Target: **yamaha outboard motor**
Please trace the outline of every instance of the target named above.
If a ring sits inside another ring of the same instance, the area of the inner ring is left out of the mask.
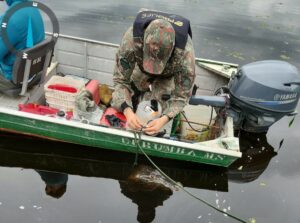
[[[238,72],[232,77],[227,88],[222,88],[221,96],[195,96],[190,99],[190,104],[197,105],[197,104],[210,105],[214,107],[219,107],[216,112],[221,112],[233,117],[234,123],[234,127],[237,129],[242,129],[249,132],[254,132],[258,133],[263,132],[267,132],[270,126],[286,115],[294,115],[296,114],[295,110],[299,100],[300,88],[300,75],[295,67],[286,62],[282,61],[268,60],[270,61],[261,61],[248,64],[240,68]]]
[[[296,68],[288,63],[283,61],[259,61],[243,66],[229,82],[230,108],[234,113],[234,124],[236,128],[240,128],[250,132],[267,132],[271,125],[286,115],[294,115],[299,100],[300,86],[300,76]]]

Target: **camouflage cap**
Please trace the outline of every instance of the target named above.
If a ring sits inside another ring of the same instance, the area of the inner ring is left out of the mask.
[[[171,55],[175,44],[175,31],[172,26],[169,22],[163,19],[156,19],[149,24],[145,31],[144,37],[143,58],[143,67],[146,72],[153,74],[160,74],[164,71],[165,66]]]

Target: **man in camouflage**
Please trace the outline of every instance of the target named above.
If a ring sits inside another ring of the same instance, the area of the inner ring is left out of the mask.
[[[113,94],[112,106],[118,110],[123,112],[127,119],[129,127],[133,129],[142,129],[141,123],[135,114],[136,102],[133,98],[138,96],[138,102],[145,100],[150,100],[154,99],[158,101],[162,107],[162,116],[150,122],[143,130],[146,134],[153,135],[159,132],[162,127],[183,110],[184,106],[186,105],[191,94],[195,78],[195,59],[192,41],[189,35],[183,50],[175,46],[175,30],[169,21],[160,18],[152,20],[146,28],[144,32],[143,38],[138,39],[133,37],[133,27],[129,28],[124,35],[120,46],[116,56],[116,64],[113,76],[115,90]]]

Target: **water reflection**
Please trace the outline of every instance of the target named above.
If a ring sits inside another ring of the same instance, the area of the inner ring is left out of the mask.
[[[46,186],[45,187],[45,193],[50,196],[58,199],[62,197],[65,193],[67,188],[68,174],[55,172],[44,171],[40,170],[36,170],[36,172],[40,175],[41,179],[45,182]]]
[[[56,142],[36,139],[28,137],[21,137],[16,135],[0,133],[1,140],[0,145],[0,166],[11,167],[19,167],[31,169],[35,169],[82,176],[107,178],[126,182],[131,175],[139,173],[140,176],[150,175],[151,171],[142,165],[150,165],[146,158],[141,156],[139,158],[139,164],[142,166],[138,168],[133,166],[134,160],[134,154],[125,153],[85,147],[77,145]],[[228,185],[227,170],[223,168],[202,165],[193,163],[181,162],[157,158],[152,158],[164,172],[176,181],[180,182],[187,187],[221,191],[228,191]],[[58,177],[57,181],[63,181],[67,182],[68,177]],[[87,149],[89,152],[85,152]]]
[[[265,171],[269,164],[272,158],[278,154],[275,152],[273,147],[267,142],[266,134],[257,134],[253,133],[241,132],[240,135],[240,148],[242,152],[242,157],[234,162],[228,169],[228,176],[229,180],[234,182],[241,183],[251,182],[255,180]]]
[[[154,169],[150,165],[144,156],[139,157],[139,166],[133,166],[134,158],[134,154],[123,153],[90,148],[69,144],[40,140],[28,137],[22,137],[11,134],[0,134],[1,139],[0,146],[0,166],[9,167],[20,167],[28,169],[34,169],[45,183],[45,191],[47,195],[57,198],[62,198],[66,191],[68,182],[72,175],[112,179],[119,182],[119,189],[122,195],[128,198],[128,200],[136,205],[135,217],[137,221],[145,223],[150,222],[157,218],[156,213],[158,207],[163,206],[170,197],[176,195],[176,188]],[[240,136],[241,140],[240,145],[243,152],[243,157],[239,159],[227,169],[217,167],[184,162],[174,161],[165,159],[153,158],[156,163],[161,167],[164,172],[177,182],[181,182],[183,186],[190,188],[195,188],[204,190],[228,192],[228,182],[248,183],[255,180],[265,171],[273,157],[277,154],[272,146],[269,145],[264,134],[250,134],[242,131]],[[71,196],[77,196],[75,193]],[[67,203],[64,205],[71,205]]]
[[[128,177],[125,181],[119,181],[122,194],[132,200],[138,207],[137,221],[141,223],[148,223],[152,222],[155,218],[155,210],[157,206],[162,206],[164,201],[168,199],[173,193],[172,187],[157,171],[148,166],[139,165],[134,168]]]

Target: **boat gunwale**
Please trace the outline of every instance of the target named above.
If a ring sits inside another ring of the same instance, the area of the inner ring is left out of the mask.
[[[0,107],[0,113],[26,118],[33,119],[50,123],[83,129],[88,130],[105,133],[106,134],[111,134],[119,136],[127,137],[128,138],[135,139],[133,132],[105,127],[103,126],[96,126],[88,124],[72,121],[60,119],[56,119],[52,117],[43,116],[24,112],[6,108]],[[239,151],[230,150],[222,149],[218,149],[199,144],[195,144],[178,141],[162,138],[153,137],[144,135],[142,135],[140,139],[149,142],[163,144],[190,149],[200,151],[218,154],[234,157],[241,157],[241,152]],[[225,140],[227,137],[224,137]],[[228,137],[229,138],[233,137]],[[215,139],[216,140],[219,138]]]
[[[118,48],[121,45],[112,43],[102,41],[85,38],[79,37],[63,34],[59,34],[59,37],[63,37],[62,38],[74,40],[86,42],[86,43],[99,44],[103,46]],[[210,63],[222,65],[228,65],[232,67],[238,68],[240,66],[237,64],[233,63],[223,62],[223,61],[200,58],[196,57],[198,58],[195,58],[195,61],[207,63]],[[50,32],[46,32],[45,31],[46,35],[50,36],[54,35]]]

